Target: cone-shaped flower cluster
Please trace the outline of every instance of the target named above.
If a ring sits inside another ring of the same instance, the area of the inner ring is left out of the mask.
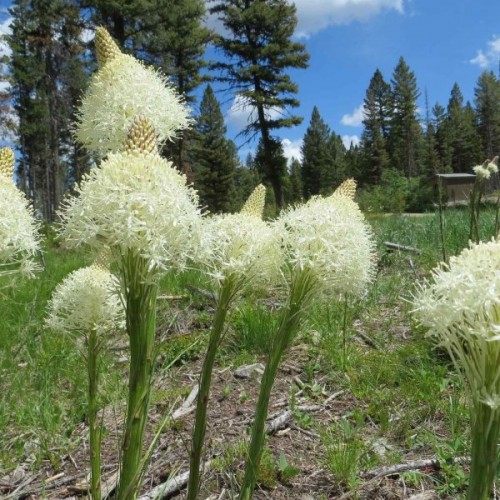
[[[171,87],[166,78],[154,69],[148,67],[130,55],[123,54],[104,28],[98,28],[96,34],[96,52],[100,67],[92,79],[87,92],[80,106],[76,127],[76,137],[88,150],[93,151],[102,156],[122,149],[129,129],[135,117],[141,115],[147,116],[153,125],[159,144],[174,137],[176,130],[186,128],[188,121],[188,108]]]
[[[137,119],[129,132],[129,137],[125,152],[109,155],[99,168],[93,169],[78,189],[78,196],[70,198],[62,214],[64,224],[60,232],[69,247],[84,244],[99,248],[109,247],[115,255],[125,256],[130,253],[145,258],[149,263],[148,273],[169,268],[172,264],[182,268],[188,259],[200,251],[201,221],[196,192],[186,185],[186,178],[167,161],[161,158],[151,142],[152,126],[146,119]]]
[[[349,178],[344,181],[334,192],[332,196],[334,197],[339,196],[343,196],[348,198],[354,201],[357,186],[356,182],[353,178]]]
[[[33,211],[24,195],[13,183],[14,153],[10,148],[1,148],[0,153],[0,271],[0,276],[19,273],[31,276],[38,267],[33,259],[36,253],[40,248],[40,241],[38,233],[39,226],[34,217]]]
[[[115,277],[108,271],[97,265],[93,265],[73,271],[57,286],[48,307],[47,325],[55,330],[66,333],[87,335],[94,330],[99,335],[104,335],[113,331],[124,329],[125,325],[125,316],[123,306],[118,294],[119,285]]]
[[[275,280],[278,273],[281,261],[281,256],[278,237],[269,224],[262,220],[262,214],[264,206],[265,188],[260,184],[250,196],[240,213],[216,215],[206,220],[206,233],[211,241],[210,248],[206,263],[208,271],[217,282],[221,281],[227,276],[232,275],[245,279],[245,284],[254,286],[260,283]]]
[[[460,370],[465,374],[475,398],[494,408],[500,408],[500,373],[498,369],[500,358],[500,240],[492,241],[471,246],[456,257],[451,257],[449,265],[434,270],[432,284],[421,287],[414,300],[416,314],[423,325],[430,328],[429,333],[441,345],[447,349]]]
[[[276,233],[282,234],[285,258],[291,267],[290,271],[294,274],[294,269],[309,269],[313,272],[321,292],[330,297],[347,293],[361,296],[366,290],[367,285],[374,278],[375,246],[371,231],[356,203],[346,196],[333,194],[330,198],[317,198],[304,205],[285,211],[274,224]]]

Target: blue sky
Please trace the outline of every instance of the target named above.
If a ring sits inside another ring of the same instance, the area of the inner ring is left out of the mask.
[[[375,70],[379,68],[388,82],[401,54],[416,75],[421,94],[419,106],[424,111],[424,91],[427,90],[431,108],[437,101],[446,106],[453,83],[458,82],[466,100],[473,100],[475,82],[484,68],[498,71],[500,56],[500,0],[296,0],[298,23],[296,37],[304,43],[311,56],[309,69],[290,72],[300,88],[298,97],[302,104],[295,112],[305,118],[303,124],[295,128],[278,131],[288,155],[299,155],[300,142],[308,125],[313,106],[317,105],[321,114],[332,130],[344,137],[347,144],[351,138],[355,141],[361,135],[362,103],[369,81]],[[229,137],[235,139],[245,122],[248,112],[241,109],[230,94],[219,94],[226,117]],[[11,2],[0,0],[0,7],[3,11],[0,21],[0,31],[4,33],[8,30],[8,17],[4,10]],[[251,147],[243,144],[239,153],[243,159]],[[208,19],[209,24],[217,26],[213,19]]]

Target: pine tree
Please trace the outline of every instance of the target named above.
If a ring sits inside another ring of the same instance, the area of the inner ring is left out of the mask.
[[[290,163],[290,196],[289,203],[297,203],[303,200],[303,196],[302,168],[300,161],[293,157]]]
[[[149,22],[152,28],[141,32],[138,44],[139,54],[166,74],[178,92],[189,103],[195,102],[194,92],[208,78],[200,73],[207,64],[204,58],[206,46],[212,38],[212,32],[206,28],[203,19],[206,14],[204,0],[155,0],[158,9],[145,22]],[[173,159],[178,168],[182,168],[186,160],[190,137],[188,129],[180,133],[179,138],[167,145],[167,156]]]
[[[364,117],[363,122],[364,128],[361,141],[361,148],[363,156],[363,175],[359,180],[361,184],[377,184],[380,180],[383,170],[389,166],[389,157],[386,143],[389,132],[390,116],[391,92],[390,85],[385,82],[381,72],[377,68],[370,82],[364,101]]]
[[[278,208],[283,205],[285,186],[289,189],[288,180],[287,159],[286,159],[281,141],[276,138],[270,138],[267,148],[264,145],[264,141],[261,137],[258,144],[255,157],[255,165],[264,183],[274,185],[273,183],[278,177],[280,188],[280,204],[278,204],[274,190],[266,192],[266,200],[269,205],[274,205]]]
[[[234,177],[237,162],[235,158],[235,149],[229,145],[229,141],[225,138],[226,130],[222,113],[218,102],[211,87],[207,85],[200,106],[200,111],[196,121],[196,132],[192,154],[196,186],[199,191],[202,204],[207,207],[210,212],[215,213],[228,212],[233,208],[234,198]]]
[[[343,143],[341,136],[332,131],[329,140],[329,148],[333,166],[327,173],[325,184],[327,187],[327,192],[329,192],[340,185],[348,176],[347,171],[346,158],[346,149]]]
[[[228,33],[216,39],[216,44],[225,53],[227,60],[216,65],[224,74],[222,80],[229,84],[255,111],[255,116],[244,130],[246,134],[260,134],[262,142],[262,161],[266,163],[265,171],[273,189],[277,205],[282,206],[282,173],[279,166],[273,166],[273,156],[276,151],[276,140],[273,140],[272,133],[279,128],[290,127],[301,123],[302,118],[293,114],[285,115],[287,110],[298,106],[299,102],[294,96],[299,89],[286,72],[290,68],[306,68],[309,57],[305,51],[304,45],[291,41],[297,21],[295,6],[286,0],[217,0],[211,12],[219,15]]]
[[[419,152],[421,145],[421,128],[417,116],[417,101],[419,94],[415,75],[410,69],[402,56],[395,69],[391,82],[392,96],[390,130],[388,141],[392,167],[402,172],[408,177],[419,175]]]
[[[305,199],[309,199],[311,196],[326,192],[333,187],[333,176],[334,162],[330,145],[330,129],[320,115],[316,105],[313,109],[310,124],[305,133],[301,149],[302,157],[302,171],[303,193]]]
[[[13,53],[9,64],[13,80],[12,90],[15,107],[19,120],[19,134],[20,168],[18,172],[21,187],[34,201],[35,208],[49,221],[54,220],[56,209],[67,186],[68,178],[68,168],[76,164],[73,157],[67,156],[70,139],[70,126],[73,108],[76,82],[72,77],[82,63],[79,57],[83,51],[79,13],[73,4],[64,0],[15,0],[10,11],[12,18],[12,33],[8,40]],[[80,87],[84,85],[85,80],[82,76],[79,80]]]
[[[437,102],[432,110],[433,117],[431,123],[435,132],[436,148],[439,162],[438,173],[451,173],[451,166],[452,148],[451,144],[452,140],[449,128],[447,125],[447,114],[445,108]]]
[[[258,173],[253,155],[249,153],[244,164],[239,164],[236,169],[235,176],[235,195],[234,210],[239,211],[254,189],[261,181],[260,173]]]
[[[492,71],[485,71],[480,75],[475,88],[475,105],[478,123],[478,130],[481,138],[483,150],[483,157],[492,158],[500,153],[500,83]]]

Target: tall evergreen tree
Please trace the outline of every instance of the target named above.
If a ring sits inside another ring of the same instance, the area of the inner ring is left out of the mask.
[[[302,170],[303,192],[305,198],[307,199],[314,195],[326,192],[332,187],[333,181],[331,173],[334,167],[333,163],[332,152],[330,145],[330,130],[328,126],[321,117],[316,105],[313,109],[310,124],[305,133],[301,149],[302,157]]]
[[[142,31],[139,38],[139,54],[160,69],[168,76],[178,92],[188,102],[192,104],[195,100],[194,91],[207,79],[201,72],[207,64],[204,57],[206,46],[212,38],[212,33],[205,25],[203,19],[206,13],[204,0],[154,0],[158,7],[147,21],[152,25],[151,29]],[[186,149],[189,149],[189,130],[184,130],[180,134],[177,140],[167,144],[168,156],[173,158],[178,168],[182,168],[186,160]]]
[[[78,10],[72,3],[65,0],[15,0],[10,11],[12,18],[12,33],[8,40],[12,51],[10,67],[13,79],[13,97],[19,120],[19,149],[21,154],[19,176],[21,186],[29,196],[33,198],[36,209],[50,222],[54,219],[57,206],[66,188],[68,167],[75,158],[68,154],[71,117],[78,84],[74,77],[82,64],[80,57],[83,50],[81,39],[81,29]],[[78,79],[81,87],[84,83],[84,77]]]
[[[329,139],[329,146],[332,163],[332,168],[327,171],[325,183],[328,192],[342,183],[348,176],[345,155],[346,157],[346,149],[340,136],[334,132],[332,132]]]
[[[422,134],[417,115],[417,100],[420,96],[415,75],[410,69],[403,57],[401,57],[394,71],[391,83],[392,94],[390,131],[388,141],[392,167],[399,170],[409,178],[419,174],[419,152],[421,145],[421,138]]]
[[[481,138],[483,150],[483,156],[491,158],[500,153],[500,82],[492,71],[485,71],[480,75],[475,88],[475,105],[479,127],[478,130]]]
[[[452,89],[447,111],[447,117],[444,125],[447,129],[445,135],[449,143],[449,165],[452,171],[457,172],[465,172],[470,170],[473,165],[481,162],[481,149],[480,138],[478,134],[473,110],[468,102],[465,106],[462,93],[457,83],[455,83]]]
[[[434,130],[435,135],[436,149],[438,157],[438,173],[447,173],[451,172],[451,166],[452,148],[451,144],[452,140],[449,127],[447,125],[447,114],[445,108],[437,102],[432,109],[432,117],[431,124]]]
[[[391,92],[390,85],[386,83],[381,72],[377,69],[374,74],[368,87],[364,101],[364,117],[363,122],[364,128],[361,141],[361,148],[363,156],[363,177],[359,179],[360,183],[377,184],[380,180],[382,172],[389,164],[389,157],[386,143],[389,132],[390,116]]]
[[[273,140],[272,133],[279,128],[290,127],[301,123],[302,118],[293,114],[285,115],[286,110],[299,106],[299,101],[295,98],[298,88],[286,72],[290,68],[303,68],[307,67],[309,57],[303,45],[291,40],[297,22],[295,6],[286,0],[216,0],[211,12],[219,15],[228,34],[217,37],[216,44],[225,53],[227,60],[216,65],[224,74],[223,81],[227,82],[255,111],[255,116],[243,131],[248,134],[259,133],[262,141],[262,159],[266,164],[265,170],[273,189],[277,205],[282,206],[282,171],[273,165],[273,156],[276,151],[276,140]],[[277,117],[273,110],[280,112]]]
[[[266,196],[266,200],[271,204],[275,204],[278,208],[283,205],[284,197],[284,186],[288,186],[288,177],[287,162],[281,141],[277,138],[271,137],[268,146],[264,146],[264,142],[263,138],[260,139],[257,148],[255,158],[255,165],[264,183],[274,185],[275,180],[279,178],[280,192],[281,199],[279,205],[276,199],[275,191],[267,191]]]
[[[296,203],[300,202],[303,198],[302,167],[300,161],[293,157],[290,163],[290,203]]]
[[[229,141],[225,138],[226,130],[222,113],[211,86],[207,85],[200,106],[200,112],[196,122],[196,134],[192,153],[195,178],[195,184],[199,191],[202,204],[207,207],[210,212],[215,213],[228,212],[233,208],[234,188],[234,178],[236,166],[235,149],[230,146]]]

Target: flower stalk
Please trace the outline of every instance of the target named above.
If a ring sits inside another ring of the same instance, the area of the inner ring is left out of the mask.
[[[238,283],[239,280],[233,275],[229,275],[223,282],[220,289],[216,307],[214,322],[210,334],[209,343],[207,351],[200,376],[194,428],[191,446],[190,459],[190,473],[189,477],[187,499],[194,500],[197,498],[200,484],[200,465],[207,424],[207,411],[210,392],[212,374],[216,353],[223,335],[226,316],[232,302],[239,288]]]
[[[135,499],[139,484],[144,432],[147,419],[155,354],[154,349],[156,322],[156,310],[157,282],[146,282],[148,260],[131,252],[124,259],[122,273],[124,300],[126,304],[126,329],[129,337],[130,347],[130,360],[129,387],[126,422],[123,438],[122,451],[122,462],[117,499],[122,500]]]
[[[472,423],[472,449],[471,453],[472,461],[471,465],[467,498],[469,500],[487,500],[490,496],[496,476],[498,461],[497,445],[498,441],[500,426],[500,411],[488,405],[481,402],[476,402],[473,408]]]
[[[281,360],[291,343],[301,324],[303,312],[311,302],[316,282],[314,275],[309,268],[296,270],[292,278],[290,292],[287,305],[283,310],[279,326],[274,339],[264,372],[256,408],[254,422],[252,428],[249,448],[245,466],[245,472],[239,499],[248,500],[252,498],[253,492],[257,479],[259,467],[265,441],[265,424],[267,419],[270,396]]]
[[[88,347],[87,358],[88,384],[88,410],[90,451],[91,473],[91,484],[90,491],[93,500],[101,500],[101,435],[101,427],[97,420],[98,406],[99,363],[100,345],[97,332],[94,328],[89,334],[87,341]]]

